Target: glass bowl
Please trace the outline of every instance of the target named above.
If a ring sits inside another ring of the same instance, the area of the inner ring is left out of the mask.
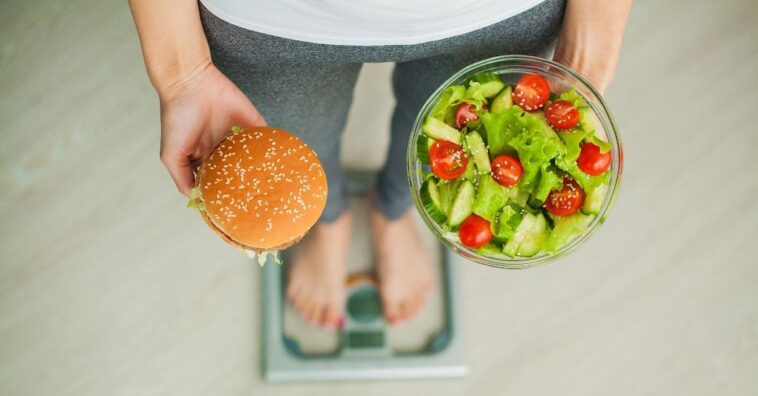
[[[457,72],[444,83],[429,97],[416,118],[408,144],[407,159],[407,170],[412,197],[415,205],[423,220],[434,235],[447,247],[461,256],[474,262],[499,268],[520,269],[532,267],[554,261],[569,254],[593,235],[608,216],[617,195],[622,174],[623,160],[623,153],[620,135],[607,105],[598,91],[585,79],[576,72],[560,64],[537,57],[520,55],[507,55],[486,59],[472,64]],[[417,156],[416,144],[424,120],[432,109],[442,93],[448,86],[466,84],[473,75],[484,72],[493,72],[498,74],[506,84],[514,86],[520,76],[526,73],[538,73],[547,79],[552,92],[562,92],[574,88],[586,101],[594,113],[597,135],[610,143],[612,156],[609,189],[599,213],[583,233],[552,254],[541,253],[534,257],[512,258],[505,255],[492,256],[482,254],[461,244],[456,234],[447,232],[429,216],[423,206],[420,196],[420,186],[424,183],[420,170],[429,171],[428,165],[422,165]]]

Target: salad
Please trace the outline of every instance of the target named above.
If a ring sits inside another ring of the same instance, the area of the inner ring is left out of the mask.
[[[440,225],[450,239],[487,256],[530,257],[540,254],[553,254],[585,232],[599,213],[609,190],[611,155],[611,145],[597,136],[592,109],[574,89],[560,93],[551,92],[547,80],[540,75],[531,73],[522,75],[515,86],[506,85],[497,73],[488,72],[474,75],[466,84],[447,86],[423,123],[417,142],[417,157],[421,163],[423,181],[419,193],[421,202],[429,217]]]

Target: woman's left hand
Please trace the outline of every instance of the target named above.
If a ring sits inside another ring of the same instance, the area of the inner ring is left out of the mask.
[[[602,94],[612,80],[618,61],[627,19],[631,9],[632,0],[568,0],[565,12],[561,31],[554,56],[554,60],[577,71],[591,82]]]

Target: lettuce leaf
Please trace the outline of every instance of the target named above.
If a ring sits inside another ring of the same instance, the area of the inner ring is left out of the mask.
[[[597,137],[597,136],[593,134],[588,136],[585,140],[586,142],[590,142],[594,144],[599,147],[600,153],[606,153],[611,150],[611,144]]]
[[[496,182],[488,172],[479,176],[476,194],[472,211],[476,214],[492,223],[494,222],[496,214],[501,210],[508,200],[508,190],[504,187]]]
[[[552,159],[561,156],[565,156],[566,146],[551,127],[541,117],[525,112],[517,106],[512,106],[499,113],[488,113],[481,116],[486,134],[488,147],[492,158],[501,154],[508,154],[517,153],[523,169],[523,174],[518,186],[522,191],[531,191],[542,167],[549,165]]]
[[[202,200],[200,192],[200,186],[191,189],[190,197],[187,203],[187,208],[189,208],[200,211],[200,210],[204,210],[204,206]]]
[[[276,263],[280,265],[283,263],[278,254],[278,251],[274,250],[270,251],[264,251],[257,253],[252,250],[245,250],[245,252],[249,258],[256,260],[259,266],[263,267],[267,261],[270,255]]]
[[[479,82],[471,81],[467,90],[466,91],[465,98],[461,101],[474,104],[477,110],[481,110],[483,104],[487,102],[482,90],[481,84]]]
[[[607,153],[611,148],[611,144],[601,139],[596,136],[596,128],[594,124],[591,108],[582,97],[574,88],[559,95],[559,99],[571,102],[579,111],[579,123],[576,129],[580,129],[585,132],[584,141],[591,142],[599,147],[601,153]]]
[[[556,158],[555,164],[574,178],[579,184],[586,191],[599,185],[608,182],[609,178],[608,172],[598,176],[592,176],[588,175],[579,169],[576,162],[581,150],[581,145],[586,142],[590,142],[598,146],[603,154],[611,149],[611,144],[597,137],[592,115],[592,110],[581,95],[574,88],[559,95],[559,99],[570,101],[579,111],[579,122],[577,126],[571,130],[558,133],[566,148],[565,154]]]
[[[531,191],[531,187],[535,181],[543,165],[549,164],[551,160],[564,154],[567,148],[552,128],[541,118],[521,110],[516,105],[506,110],[503,114],[521,113],[515,120],[511,127],[521,130],[517,132],[511,132],[512,136],[508,144],[516,150],[523,168],[522,178],[519,184],[519,188]]]
[[[454,108],[466,95],[466,87],[459,85],[453,85],[445,89],[437,102],[431,111],[430,116],[438,119],[444,121],[448,118],[447,116]]]
[[[480,119],[484,128],[484,132],[483,136],[487,144],[491,158],[503,154],[512,154],[516,151],[508,143],[514,132],[514,128],[508,128],[506,124],[515,122],[514,115],[506,111],[501,113],[486,113],[481,115]]]
[[[486,99],[482,91],[480,83],[471,81],[468,87],[461,85],[455,85],[447,87],[443,92],[435,105],[430,112],[430,116],[434,117],[447,123],[453,126],[454,120],[455,110],[460,103],[465,102],[475,105],[477,111],[481,110],[483,105],[486,103]]]
[[[513,237],[517,228],[521,221],[525,212],[522,208],[513,204],[507,204],[499,214],[494,224],[493,231],[495,237],[502,240],[509,239]]]
[[[561,188],[562,184],[562,178],[557,173],[555,168],[548,163],[541,165],[539,181],[537,184],[533,195],[535,199],[542,203],[544,202],[551,191]]]

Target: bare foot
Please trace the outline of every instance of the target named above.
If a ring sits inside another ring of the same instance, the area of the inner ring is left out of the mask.
[[[374,248],[377,253],[377,272],[384,313],[387,320],[392,323],[412,318],[425,303],[433,286],[434,269],[428,253],[423,246],[421,238],[412,216],[413,212],[409,209],[398,219],[390,221],[374,207],[371,211],[372,235]]]
[[[345,297],[345,285],[347,269],[347,255],[350,238],[351,221],[352,215],[347,211],[332,223],[317,223],[309,234],[297,247],[289,271],[288,278],[287,295],[299,313],[312,324],[330,328],[335,328],[341,326],[343,319],[343,312]]]

